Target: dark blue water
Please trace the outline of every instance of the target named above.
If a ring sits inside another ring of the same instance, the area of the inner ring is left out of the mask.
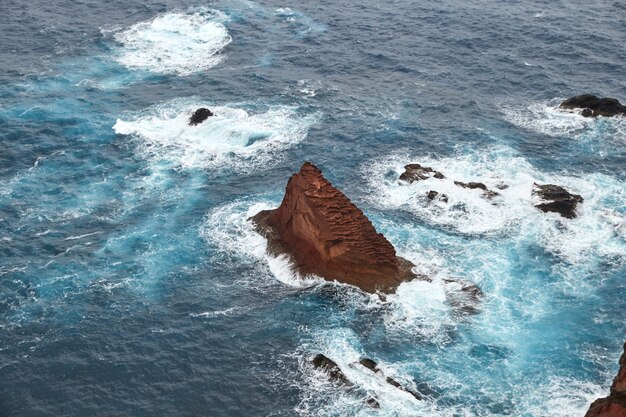
[[[590,120],[554,109],[562,98],[585,92],[625,99],[626,6],[619,1],[502,4],[495,1],[382,2],[293,4],[240,1],[1,1],[0,10],[0,416],[158,416],[333,416],[356,415],[419,416],[582,416],[591,400],[608,392],[626,327],[626,121],[617,119]],[[312,161],[367,214],[402,254],[435,279],[430,283],[405,283],[387,304],[349,288],[298,279],[285,260],[266,257],[263,241],[245,220],[251,215],[280,201],[287,178],[306,160]],[[401,185],[395,180],[407,162],[425,163],[458,180],[510,185],[492,204],[474,191],[439,182],[451,204],[431,204],[424,196],[432,181]],[[533,209],[530,192],[533,182],[559,184],[585,197],[576,220],[568,220]],[[446,296],[456,290],[443,279],[449,277],[475,282],[485,293],[477,315],[460,315]],[[338,390],[312,369],[308,360],[320,351],[338,362],[360,390]],[[421,403],[352,363],[364,355],[376,360],[385,373],[425,394]],[[193,129],[185,121],[199,105],[213,109],[218,116]],[[381,410],[372,410],[363,401],[374,395]]]

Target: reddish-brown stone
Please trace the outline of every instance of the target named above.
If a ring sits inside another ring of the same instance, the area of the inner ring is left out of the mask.
[[[614,380],[608,397],[598,399],[592,403],[585,417],[626,417],[626,342],[624,345],[624,352],[619,360],[620,368],[616,377]]]
[[[289,179],[283,201],[277,209],[262,211],[251,218],[256,226],[257,230],[268,239],[268,250],[273,254],[286,253],[291,256],[298,271],[303,274],[314,274],[326,279],[354,285],[368,292],[393,292],[400,283],[419,277],[410,270],[414,265],[410,262],[396,255],[395,249],[383,235],[377,232],[366,216],[340,191],[324,178],[321,171],[313,164],[305,162],[300,171]]]

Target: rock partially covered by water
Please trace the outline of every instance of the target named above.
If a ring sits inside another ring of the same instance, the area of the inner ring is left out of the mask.
[[[342,385],[351,386],[352,384],[348,379],[344,373],[337,364],[336,362],[322,354],[318,354],[313,358],[312,363],[316,369],[324,371],[328,375],[330,380],[334,382],[338,383]]]
[[[399,176],[400,180],[406,181],[410,183],[417,181],[424,180],[433,177],[439,179],[445,178],[442,173],[434,170],[432,168],[423,166],[415,163],[416,164],[409,164],[405,166],[405,171]]]
[[[420,400],[422,399],[421,395],[418,393],[401,385],[399,382],[390,377],[386,377],[385,381],[389,384],[395,387],[412,395],[415,399]],[[360,364],[374,372],[382,374],[382,371],[378,367],[377,363],[371,359],[367,358],[362,358],[359,362]]]
[[[377,232],[366,216],[340,191],[324,178],[321,171],[311,163],[306,162],[298,173],[289,179],[283,201],[277,209],[261,211],[251,218],[258,232],[268,238],[268,251],[273,254],[290,254],[296,268],[302,274],[314,274],[330,281],[334,280],[356,286],[367,292],[373,293],[379,291],[385,293],[393,292],[397,286],[403,282],[417,278],[428,279],[412,272],[412,263],[396,255],[395,249],[383,235]]]
[[[617,99],[611,98],[600,98],[594,95],[586,94],[576,96],[565,100],[559,106],[564,109],[582,109],[582,115],[585,117],[594,117],[601,116],[610,117],[618,115],[626,116],[626,106],[622,105]]]
[[[542,201],[544,201],[534,206],[545,212],[555,212],[566,218],[571,219],[577,217],[576,211],[575,211],[578,204],[583,202],[582,196],[569,193],[567,190],[560,186],[551,184],[542,185],[534,184],[532,195],[539,197]]]
[[[624,352],[619,360],[620,368],[617,375],[614,380],[610,390],[610,395],[607,397],[598,399],[592,403],[585,417],[626,417],[626,342],[624,345]]]
[[[205,108],[198,108],[192,115],[189,120],[189,125],[194,126],[199,124],[203,122],[209,117],[215,116],[214,115],[209,109]]]

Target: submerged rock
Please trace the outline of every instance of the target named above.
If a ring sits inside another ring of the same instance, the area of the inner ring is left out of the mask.
[[[549,184],[544,185],[534,184],[532,194],[540,198],[543,202],[534,206],[545,212],[555,212],[566,218],[571,219],[577,217],[576,211],[575,210],[578,204],[583,202],[582,196],[570,193],[562,187],[557,185]]]
[[[396,255],[395,249],[383,235],[377,232],[366,216],[340,191],[324,178],[321,171],[311,163],[305,162],[300,171],[289,179],[283,201],[277,209],[261,211],[251,218],[258,232],[268,238],[268,252],[275,254],[290,254],[296,268],[301,274],[314,274],[330,281],[334,280],[356,286],[367,292],[393,292],[400,283],[417,278],[428,279],[412,272],[413,263]]]
[[[430,200],[437,200],[448,203],[448,196],[445,194],[432,190],[430,190],[427,194],[427,198]]]
[[[586,94],[576,96],[565,100],[559,106],[564,109],[583,109],[582,116],[587,117],[594,117],[601,116],[610,117],[618,115],[626,116],[626,106],[622,105],[617,99],[611,98],[600,98],[594,95]]]
[[[399,179],[411,183],[417,181],[424,180],[432,177],[434,178],[441,179],[445,178],[442,173],[434,170],[432,168],[423,166],[419,164],[409,164],[405,166],[405,171],[400,175]]]
[[[194,126],[199,124],[206,120],[209,117],[214,116],[214,115],[209,109],[205,108],[198,108],[192,115],[189,120],[189,125]]]
[[[626,417],[626,342],[624,345],[624,352],[619,361],[620,368],[617,375],[614,380],[610,390],[610,395],[607,397],[598,399],[593,402],[585,416],[586,417]]]
[[[349,386],[353,385],[348,379],[344,373],[337,364],[336,362],[322,354],[318,354],[313,358],[312,363],[315,368],[323,371],[328,374],[330,380],[339,384]]]
[[[463,188],[474,189],[479,189],[483,191],[483,196],[487,197],[488,198],[492,198],[500,194],[496,192],[489,189],[488,188],[485,184],[478,182],[467,182],[467,183],[459,181],[454,181],[455,185],[459,186]]]
[[[422,396],[418,393],[403,386],[391,377],[386,377],[385,380],[387,383],[395,387],[410,394],[418,400],[422,400]],[[376,373],[383,373],[378,367],[376,362],[371,359],[367,358],[363,358],[358,362],[365,367]]]

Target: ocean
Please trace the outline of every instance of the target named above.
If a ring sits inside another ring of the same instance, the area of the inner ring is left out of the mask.
[[[607,395],[626,334],[626,118],[587,118],[555,109],[562,99],[586,92],[626,100],[626,4],[620,0],[503,2],[487,0],[320,2],[149,0],[139,1],[0,0],[0,417],[8,416],[543,416],[583,416],[592,400]],[[296,275],[286,257],[271,257],[247,218],[281,202],[288,177],[310,160],[361,209],[397,249],[433,280],[405,283],[385,301],[351,287]],[[432,202],[424,197],[437,179],[403,184],[397,180],[407,163],[420,163],[440,170],[448,178],[506,186],[492,202],[447,180],[437,184],[451,202]],[[560,185],[584,198],[575,220],[533,208],[532,183]],[[449,302],[447,278],[475,283],[483,292],[475,314],[465,314]],[[337,387],[310,364],[318,352],[336,361],[356,387]],[[364,356],[375,360],[384,373],[423,395],[421,402],[355,363]],[[209,107],[216,116],[193,128],[186,121],[198,107]],[[376,397],[379,410],[364,402]]]

